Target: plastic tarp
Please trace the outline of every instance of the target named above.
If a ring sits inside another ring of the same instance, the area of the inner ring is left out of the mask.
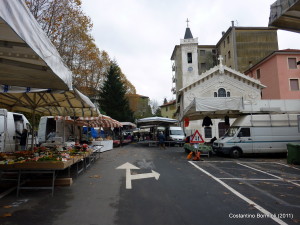
[[[0,84],[8,86],[19,86],[33,88],[40,88],[62,90],[72,90],[72,73],[64,64],[58,52],[39,25],[27,7],[23,0],[0,0],[0,80]]]
[[[202,97],[204,98],[195,98],[190,104],[183,112],[181,116],[181,121],[185,118],[189,118],[189,120],[198,120],[202,119],[206,116],[209,116],[211,118],[223,118],[224,116],[228,116],[231,118],[236,118],[242,115],[249,114],[284,113],[290,113],[296,114],[300,113],[300,100],[296,99],[280,100],[273,100],[275,99],[267,100],[252,100],[254,101],[245,100],[241,97],[219,98]]]
[[[194,98],[194,99],[190,104],[184,111],[181,119],[183,120],[183,118],[187,117],[191,120],[195,120],[202,119],[206,116],[208,115],[212,118],[220,118],[224,116],[229,114],[234,115],[239,114],[240,112],[243,108],[243,100],[241,97],[219,98],[212,97],[212,98],[208,97],[205,97],[201,98]]]
[[[88,134],[88,136],[92,136],[94,138],[98,138],[99,136],[98,131],[96,130],[92,127],[83,127],[84,134]]]

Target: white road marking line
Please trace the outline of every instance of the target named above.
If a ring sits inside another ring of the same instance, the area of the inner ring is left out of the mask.
[[[249,178],[218,178],[216,179],[225,180],[246,180],[261,181],[277,181],[280,179],[263,179]]]
[[[278,179],[283,179],[281,177],[274,175],[264,171],[257,169],[253,167],[251,167],[247,165],[245,165],[241,163],[236,163],[242,166],[246,167],[259,172],[266,174],[270,176],[272,176]]]
[[[255,162],[243,161],[234,160],[236,161],[201,161],[201,163],[256,163],[260,164],[261,163],[261,164],[272,163],[270,164],[274,163],[278,163],[276,162],[270,162],[272,161],[268,162]]]
[[[241,163],[236,163],[242,166],[246,167],[259,172],[266,174],[270,176],[272,176],[279,179],[280,180],[285,181],[289,183],[293,184],[300,187],[300,184],[294,182],[290,180],[286,179],[280,177],[269,173],[255,168],[251,167],[247,165],[245,165]]]
[[[240,198],[245,201],[249,204],[254,207],[261,212],[267,216],[272,215],[271,213],[248,198],[237,191],[219,179],[214,176],[191,161],[189,161],[189,163],[213,179],[222,185],[234,194]],[[268,217],[281,225],[287,225],[285,222],[280,219],[276,217]]]
[[[277,164],[285,166],[293,169],[300,170],[300,168],[295,167],[281,163],[275,162]]]

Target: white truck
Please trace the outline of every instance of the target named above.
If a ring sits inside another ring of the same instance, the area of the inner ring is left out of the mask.
[[[300,143],[300,135],[298,127],[297,114],[255,114],[253,115],[246,115],[237,118],[224,136],[217,140],[213,144],[213,148],[216,153],[230,154],[234,158],[239,158],[242,154],[255,153],[283,153],[287,152],[287,143]]]
[[[23,129],[27,129],[29,133],[31,128],[30,124],[26,117],[22,114],[13,112],[9,112],[8,110],[4,109],[0,109],[0,152],[13,152],[18,150],[22,150],[20,148],[20,134],[22,133]],[[32,141],[28,137],[27,142],[27,147],[30,148],[31,142]]]
[[[183,130],[182,127],[179,127],[171,126],[166,128],[166,133],[167,139],[168,141],[172,141],[176,144],[183,144],[185,141],[185,135]]]
[[[62,144],[60,143],[67,142],[74,142],[76,138],[77,140],[81,134],[81,128],[78,127],[71,123],[69,123],[63,120],[55,120],[55,116],[44,116],[40,118],[40,120],[38,130],[38,140],[40,144],[42,144],[48,142],[56,142]],[[49,138],[49,134],[54,131],[54,137]]]

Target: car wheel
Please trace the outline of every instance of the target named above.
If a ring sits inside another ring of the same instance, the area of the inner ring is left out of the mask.
[[[241,157],[242,153],[240,149],[237,148],[233,148],[230,153],[230,155],[231,157],[236,159]]]

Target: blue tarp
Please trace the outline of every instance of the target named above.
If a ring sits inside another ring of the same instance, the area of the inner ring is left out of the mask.
[[[89,137],[90,135],[94,138],[98,138],[99,136],[98,131],[97,133],[97,129],[96,131],[93,127],[83,127],[83,133],[88,135]]]

